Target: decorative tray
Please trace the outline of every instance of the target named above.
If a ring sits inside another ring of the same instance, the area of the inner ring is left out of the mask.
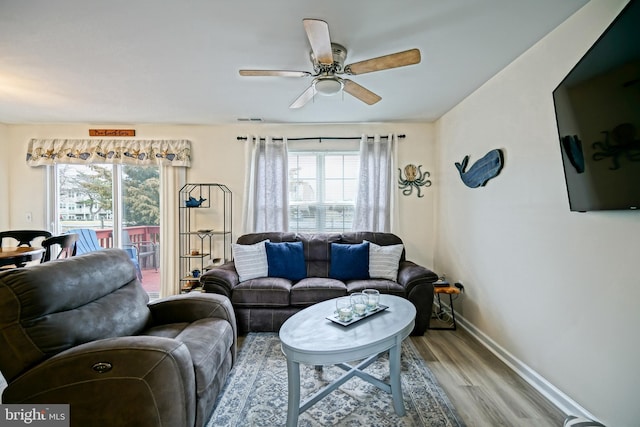
[[[341,321],[335,313],[331,316],[327,316],[326,319],[330,320],[335,323],[339,324],[343,326],[348,326],[356,323],[364,319],[374,315],[385,310],[389,308],[388,306],[382,305],[379,304],[377,308],[373,311],[368,312],[363,315],[359,317],[354,315],[351,320],[347,321]]]

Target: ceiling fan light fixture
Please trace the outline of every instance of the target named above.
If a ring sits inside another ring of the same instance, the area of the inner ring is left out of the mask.
[[[331,42],[327,22],[319,19],[308,18],[303,20],[305,30],[311,49],[309,57],[313,67],[313,72],[285,70],[266,70],[242,69],[238,71],[241,76],[313,77],[313,81],[300,96],[298,96],[288,108],[295,109],[303,107],[306,103],[314,99],[316,94],[327,96],[333,96],[345,92],[368,105],[372,105],[382,100],[380,96],[348,78],[341,78],[336,75],[357,75],[421,63],[420,49],[412,49],[385,55],[345,65],[347,50],[344,46]]]
[[[334,76],[328,76],[326,77],[319,77],[314,80],[313,85],[317,93],[326,96],[331,96],[336,94],[340,92],[343,88],[344,85],[343,80]]]

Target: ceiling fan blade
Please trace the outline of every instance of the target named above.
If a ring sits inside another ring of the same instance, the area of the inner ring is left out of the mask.
[[[333,54],[329,32],[328,24],[324,21],[315,19],[303,19],[303,24],[313,52],[316,59],[320,64],[327,65],[333,64]]]
[[[369,105],[373,105],[382,99],[380,96],[374,93],[360,85],[348,79],[343,79],[344,87],[344,91],[345,91],[363,102]]]
[[[291,104],[289,108],[294,109],[300,108],[304,106],[307,102],[311,100],[315,94],[315,88],[311,85]]]
[[[279,70],[247,70],[243,69],[238,71],[241,76],[267,76],[290,77],[304,77],[311,76],[311,72],[301,71]]]
[[[347,65],[345,68],[345,72],[349,74],[356,75],[377,71],[410,65],[419,63],[421,61],[421,57],[419,49],[411,49],[406,51],[400,52],[366,60]]]

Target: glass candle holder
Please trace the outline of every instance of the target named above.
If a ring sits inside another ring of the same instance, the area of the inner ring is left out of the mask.
[[[366,289],[361,293],[364,295],[366,307],[368,311],[373,311],[378,308],[379,298],[379,291],[374,289]]]
[[[358,317],[362,317],[367,311],[366,302],[364,294],[357,292],[359,293],[354,293],[350,296],[352,308],[353,308],[354,315]]]
[[[343,322],[349,322],[353,317],[353,307],[352,309],[351,301],[349,297],[341,297],[336,300],[336,312],[339,320]]]

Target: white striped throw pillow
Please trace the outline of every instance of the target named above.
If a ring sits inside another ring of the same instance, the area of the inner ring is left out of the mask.
[[[232,245],[235,267],[238,273],[240,282],[260,277],[268,277],[268,266],[265,243],[270,240],[265,240],[252,245],[242,245],[234,243]]]
[[[403,245],[401,244],[382,246],[369,242],[369,276],[372,278],[380,278],[397,281],[398,270],[400,258],[403,250]]]

